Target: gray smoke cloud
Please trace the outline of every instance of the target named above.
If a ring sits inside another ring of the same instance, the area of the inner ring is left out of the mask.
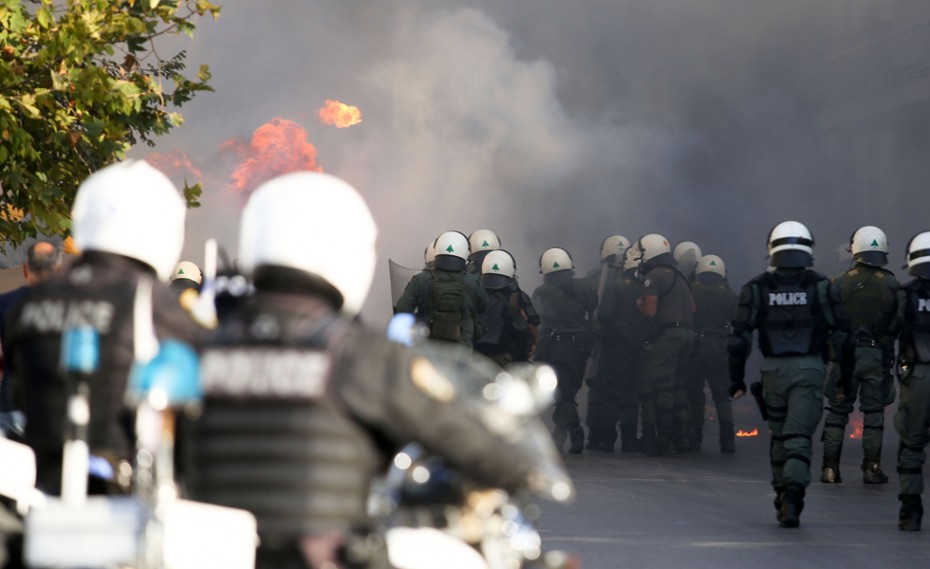
[[[819,267],[830,274],[843,267],[837,249],[859,225],[875,224],[888,231],[896,264],[910,235],[923,229],[918,189],[926,175],[927,105],[897,103],[894,87],[920,71],[913,60],[929,43],[910,27],[930,20],[930,5],[909,0],[869,3],[845,1],[635,0],[560,3],[529,0],[350,2],[286,0],[273,3],[228,2],[217,22],[203,22],[188,50],[189,60],[210,63],[217,93],[204,95],[185,107],[186,126],[159,143],[159,150],[184,149],[209,173],[203,209],[191,212],[185,256],[198,261],[203,240],[213,235],[235,252],[238,203],[223,188],[230,164],[217,148],[227,139],[244,137],[275,116],[299,121],[318,150],[321,167],[354,183],[367,198],[380,227],[379,267],[365,317],[382,323],[390,313],[386,258],[418,267],[425,244],[445,229],[493,228],[516,257],[525,289],[537,284],[536,259],[547,246],[568,247],[582,271],[595,266],[600,239],[615,232],[633,239],[644,233],[661,232],[673,243],[690,240],[726,259],[736,285],[765,267],[765,235],[776,222],[793,218],[808,224],[817,238]],[[361,107],[364,123],[341,131],[317,123],[314,112],[329,97]]]

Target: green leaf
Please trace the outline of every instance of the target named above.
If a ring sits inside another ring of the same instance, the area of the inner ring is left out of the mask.
[[[39,25],[40,26],[45,29],[49,28],[50,24],[53,20],[52,16],[49,11],[46,7],[40,7],[36,12],[36,20]]]

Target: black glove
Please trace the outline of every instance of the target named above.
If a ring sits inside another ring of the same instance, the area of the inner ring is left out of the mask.
[[[730,386],[728,392],[732,398],[737,391],[747,392],[747,387],[744,380],[745,374],[744,363],[737,360],[731,357],[729,361],[729,366]]]

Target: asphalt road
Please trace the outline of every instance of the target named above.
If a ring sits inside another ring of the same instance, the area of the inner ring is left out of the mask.
[[[817,435],[814,446],[813,481],[808,491],[800,529],[782,529],[776,523],[768,462],[768,432],[762,427],[758,437],[738,439],[736,454],[720,455],[716,443],[716,428],[705,436],[704,450],[649,459],[643,455],[592,453],[565,457],[579,496],[571,506],[542,505],[543,515],[538,522],[546,549],[563,549],[581,554],[583,569],[654,568],[843,568],[905,569],[930,567],[930,520],[925,520],[923,532],[902,532],[897,529],[898,491],[894,454],[898,443],[888,411],[882,467],[891,478],[890,484],[865,486],[860,480],[861,442],[847,439],[841,467],[844,482],[836,486],[819,483],[821,446]]]

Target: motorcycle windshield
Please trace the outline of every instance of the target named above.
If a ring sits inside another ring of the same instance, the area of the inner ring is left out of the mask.
[[[489,359],[461,346],[428,341],[425,346],[418,346],[416,351],[427,359],[439,376],[449,383],[450,399],[474,415],[490,430],[521,451],[532,460],[530,477],[527,481],[526,489],[543,498],[559,502],[567,502],[574,498],[575,489],[560,454],[541,416],[542,402],[548,400],[545,393],[540,394],[540,384],[532,380],[539,366],[522,364],[502,369]]]

